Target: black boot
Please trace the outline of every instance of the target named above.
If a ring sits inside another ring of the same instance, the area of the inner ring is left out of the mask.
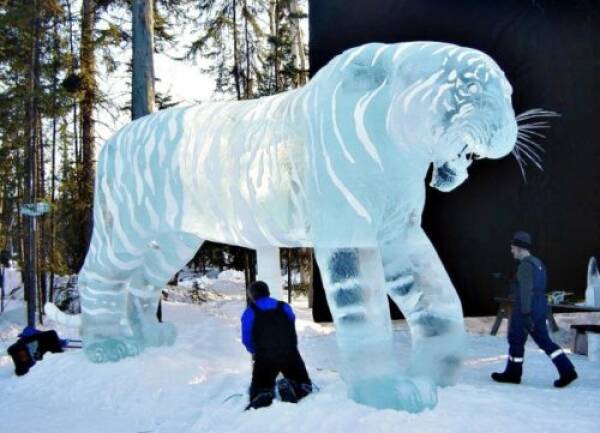
[[[492,373],[491,377],[495,382],[505,383],[520,384],[521,380],[522,372],[522,362],[517,363],[509,360],[506,367],[505,371],[502,373],[498,373],[496,372]]]
[[[575,370],[560,375],[560,378],[554,381],[554,386],[558,388],[562,388],[565,387],[578,378],[578,376]]]
[[[559,379],[554,381],[554,387],[561,388],[565,387],[575,380],[578,376],[573,365],[568,358],[564,352],[559,355],[553,358],[552,360],[556,367],[560,375]]]
[[[292,403],[297,403],[298,399],[295,390],[295,383],[288,379],[284,378],[277,381],[276,386],[282,401]]]
[[[257,409],[264,407],[271,406],[274,396],[273,390],[261,388],[263,389],[250,389],[250,401],[245,410],[248,410],[252,408]]]
[[[312,392],[313,388],[311,383],[302,384],[290,379],[283,378],[278,381],[276,385],[280,396],[282,401],[292,403],[296,403],[300,400],[305,397]]]

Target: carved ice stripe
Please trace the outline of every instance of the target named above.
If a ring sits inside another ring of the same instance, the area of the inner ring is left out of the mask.
[[[341,72],[342,71],[358,56],[364,51],[367,46],[368,45],[364,45],[360,47],[352,50],[351,49],[350,53],[347,58],[343,64],[340,68]]]
[[[325,147],[322,135],[321,137],[322,149],[325,161],[327,172],[333,183],[357,214],[366,220],[370,224],[372,223],[372,219],[369,213],[359,200],[357,199],[337,176],[333,168],[328,154]],[[321,117],[321,132],[323,128],[323,120]]]
[[[384,80],[378,88],[372,92],[363,96],[358,102],[354,112],[354,119],[357,137],[367,152],[371,157],[379,166],[383,171],[383,166],[379,155],[376,148],[369,135],[365,125],[365,113],[370,103],[385,86],[388,80]]]
[[[408,92],[404,98],[403,103],[404,112],[408,112],[409,105],[414,97],[420,92],[424,90],[430,90],[432,85],[435,84],[436,80],[445,72],[442,68],[441,70],[433,74],[425,80],[420,80],[416,82]]]
[[[340,81],[335,88],[332,98],[332,108],[331,112],[332,116],[332,123],[335,137],[340,146],[345,157],[354,165],[355,161],[345,145],[338,125],[337,118],[337,93],[339,89],[342,84],[342,81]]]
[[[374,66],[379,58],[389,46],[388,45],[384,45],[379,48],[376,51],[371,63],[371,66]]]

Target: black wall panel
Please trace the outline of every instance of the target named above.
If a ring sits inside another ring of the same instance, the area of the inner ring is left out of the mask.
[[[582,298],[585,288],[588,257],[600,252],[600,72],[600,1],[435,0],[311,0],[309,10],[311,69],[313,74],[333,57],[348,48],[369,42],[396,42],[422,40],[444,41],[480,49],[493,57],[505,72],[514,89],[513,104],[517,113],[530,108],[540,107],[560,112],[562,116],[555,120],[542,143],[546,149],[543,173],[531,167],[524,182],[514,158],[508,157],[499,161],[477,161],[470,169],[470,179],[453,193],[442,193],[428,188],[424,227],[437,249],[461,297],[466,315],[490,314],[494,312],[492,273],[498,271],[509,273],[514,266],[508,246],[511,235],[517,229],[530,230],[536,242],[534,252],[545,261],[549,269],[550,289],[574,291]],[[327,314],[327,307],[321,302],[314,306],[316,319]]]

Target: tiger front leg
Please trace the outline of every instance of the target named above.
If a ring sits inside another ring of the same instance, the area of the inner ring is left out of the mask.
[[[465,340],[462,307],[460,300],[433,246],[421,227],[410,229],[407,235],[385,243],[381,246],[387,291],[390,296],[399,307],[409,323],[412,340],[412,354],[408,373],[414,377],[429,377],[438,385],[443,386],[455,383],[465,350]]]
[[[347,385],[350,398],[359,403],[378,408],[387,408],[417,412],[436,405],[435,389],[428,384],[406,378],[402,374],[393,352],[392,333],[388,302],[384,287],[384,277],[381,257],[377,249],[349,248],[337,249],[315,248],[316,256],[322,275],[327,298],[335,324],[337,341],[341,360],[340,372]]]

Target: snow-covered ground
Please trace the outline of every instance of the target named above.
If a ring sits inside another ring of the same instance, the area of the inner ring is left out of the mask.
[[[486,335],[490,325],[490,319],[468,319],[470,346],[460,384],[440,391],[438,408],[416,415],[388,410],[377,410],[357,404],[347,398],[344,385],[336,371],[336,347],[333,326],[313,324],[308,309],[296,306],[301,348],[312,378],[321,390],[296,405],[277,402],[269,408],[244,413],[245,393],[250,377],[250,358],[239,341],[239,317],[243,309],[241,282],[233,277],[204,282],[214,290],[226,289],[225,295],[202,305],[167,302],[163,304],[164,318],[176,323],[179,337],[174,347],[147,349],[141,356],[113,364],[94,365],[86,360],[80,350],[74,350],[61,354],[49,354],[24,377],[15,377],[6,349],[16,338],[25,317],[22,304],[14,301],[9,306],[10,310],[0,316],[0,432],[14,433],[55,432],[90,433],[157,433],[308,432],[312,433],[439,432],[526,432],[563,433],[567,431],[581,433],[600,431],[600,365],[577,355],[571,355],[581,378],[565,390],[556,390],[551,386],[557,372],[545,355],[529,343],[526,360],[524,382],[518,386],[494,384],[489,378],[490,372],[502,370],[506,359],[505,333],[495,337]],[[399,358],[405,358],[409,349],[410,339],[404,322],[397,322],[395,334]],[[75,331],[48,323],[62,336],[76,338]]]

